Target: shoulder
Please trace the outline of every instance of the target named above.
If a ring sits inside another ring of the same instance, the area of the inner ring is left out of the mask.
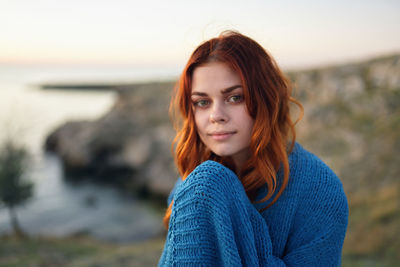
[[[288,187],[289,191],[296,194],[300,199],[298,199],[299,208],[302,206],[306,209],[318,210],[322,213],[340,213],[340,217],[343,219],[347,218],[348,208],[347,198],[344,192],[343,186],[337,175],[320,159],[315,155],[303,148],[300,144],[296,143],[294,149],[289,157],[290,171],[290,175]]]
[[[304,186],[313,186],[317,185],[326,186],[335,184],[339,187],[342,187],[341,181],[328,165],[327,165],[318,157],[301,146],[300,144],[296,143],[293,150],[289,156],[290,174],[290,179],[295,183],[300,183]]]

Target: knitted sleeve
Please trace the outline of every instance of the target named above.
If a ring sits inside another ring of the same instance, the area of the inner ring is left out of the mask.
[[[281,258],[274,256],[270,234],[266,221],[249,200],[242,185],[237,177],[232,171],[220,164],[212,161],[206,161],[197,167],[176,189],[174,196],[174,200],[165,247],[159,262],[159,266],[332,266],[331,258],[336,256],[337,249],[327,247],[331,242],[326,243],[324,239],[334,239],[335,231],[328,225],[328,235],[318,236],[304,239],[306,243],[293,244],[288,253]],[[318,256],[312,255],[317,252]]]
[[[306,160],[302,161],[304,168],[292,169],[290,174],[298,179],[297,185],[289,189],[295,195],[299,198],[295,201],[292,201],[291,205],[287,205],[287,209],[294,209],[294,215],[290,224],[290,228],[289,237],[286,241],[285,248],[285,252],[282,259],[287,265],[308,266],[340,266],[342,249],[348,222],[348,203],[341,183],[338,177],[321,161],[317,160],[311,160],[312,164]]]

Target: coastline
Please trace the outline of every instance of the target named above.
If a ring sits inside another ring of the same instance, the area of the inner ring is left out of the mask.
[[[100,82],[96,81],[66,82],[61,81],[59,82],[51,82],[40,83],[35,86],[43,90],[60,90],[71,91],[69,90],[78,91],[115,91],[131,89],[136,88],[142,86],[154,86],[158,84],[169,84],[175,82],[175,80],[153,80],[132,82]]]

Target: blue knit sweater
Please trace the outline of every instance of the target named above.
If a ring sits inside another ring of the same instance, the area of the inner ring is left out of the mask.
[[[289,155],[290,177],[288,185],[279,199],[268,209],[260,213],[259,209],[266,206],[269,202],[256,204],[250,202],[241,183],[233,171],[214,161],[207,161],[201,164],[183,181],[178,181],[170,196],[169,201],[174,200],[165,247],[158,266],[336,266],[340,265],[341,253],[348,220],[348,205],[341,183],[335,174],[319,159],[296,143],[293,152]],[[259,189],[257,199],[261,199],[267,193],[267,187]],[[283,177],[280,170],[277,177]]]

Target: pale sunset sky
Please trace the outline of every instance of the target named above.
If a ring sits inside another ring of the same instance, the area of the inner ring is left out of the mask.
[[[0,64],[115,64],[124,64],[170,66],[182,66],[193,50],[200,42],[218,35],[222,30],[233,29],[251,37],[264,46],[283,67],[295,68],[337,63],[400,52],[400,0],[358,0],[350,1],[338,0],[334,1],[316,0],[295,1],[283,0],[251,0],[247,1],[231,0],[203,0],[199,1],[177,0],[139,1],[127,0],[0,0]]]

